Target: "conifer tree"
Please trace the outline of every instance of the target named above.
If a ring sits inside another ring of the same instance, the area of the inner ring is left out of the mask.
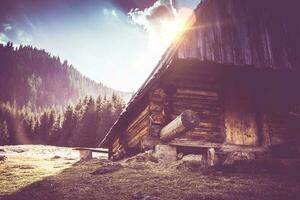
[[[9,143],[9,135],[8,131],[7,122],[5,121],[1,122],[0,123],[0,145],[8,145]]]
[[[67,108],[67,109],[64,114],[64,120],[62,126],[62,131],[61,136],[59,141],[59,145],[63,146],[67,146],[69,138],[71,137],[73,131],[76,124],[75,125],[76,120],[73,109],[73,107],[69,105]]]
[[[61,115],[59,114],[55,120],[55,121],[50,131],[49,139],[48,144],[52,145],[56,145],[58,142],[61,136],[62,131],[61,130]]]

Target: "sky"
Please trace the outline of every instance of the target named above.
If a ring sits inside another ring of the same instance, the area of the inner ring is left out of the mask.
[[[52,54],[61,58],[61,60],[66,60],[84,75],[96,81],[118,90],[134,92],[138,89],[153,69],[164,51],[167,47],[186,19],[201,0],[87,0],[0,0],[0,43],[5,43],[11,41],[16,45],[31,45],[40,49],[44,49]]]

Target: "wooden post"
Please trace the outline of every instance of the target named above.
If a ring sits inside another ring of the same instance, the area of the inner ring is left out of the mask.
[[[262,127],[263,125],[262,130],[263,136],[262,140],[262,144],[264,147],[268,147],[271,146],[270,131],[267,118],[267,114],[265,113],[263,113],[262,116]]]
[[[182,133],[187,131],[197,126],[198,125],[200,121],[199,117],[197,113],[191,110],[186,110],[176,118],[174,120],[164,127],[162,129],[160,133],[160,139],[167,142],[173,139]]]
[[[210,167],[214,166],[215,162],[215,149],[213,148],[209,148],[207,152],[207,163],[209,167]]]
[[[92,158],[92,151],[90,150],[79,150],[80,158],[80,160],[87,161],[91,160]]]

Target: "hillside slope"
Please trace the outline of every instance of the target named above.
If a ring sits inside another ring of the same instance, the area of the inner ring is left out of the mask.
[[[5,45],[0,44],[0,101],[4,102],[8,101],[13,102],[20,106],[30,104],[37,107],[46,107],[54,105],[59,106],[64,106],[70,102],[75,102],[87,95],[95,98],[100,95],[103,96],[111,96],[114,92],[126,98],[131,94],[116,91],[100,83],[98,83],[84,76],[71,65],[66,62],[68,61],[61,62],[59,57],[51,56],[49,52],[28,46],[21,46],[17,48],[13,47],[13,44],[9,42]]]

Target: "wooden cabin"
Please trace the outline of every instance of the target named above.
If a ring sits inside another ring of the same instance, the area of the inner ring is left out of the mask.
[[[129,156],[151,148],[158,144],[168,144],[176,147],[178,151],[203,150],[203,148],[232,149],[239,151],[270,151],[278,147],[283,156],[290,156],[296,153],[300,140],[300,41],[300,13],[297,8],[297,1],[247,0],[203,0],[194,11],[193,15],[187,23],[185,31],[171,44],[156,67],[145,82],[136,93],[100,145],[108,146],[110,156],[125,155]]]

